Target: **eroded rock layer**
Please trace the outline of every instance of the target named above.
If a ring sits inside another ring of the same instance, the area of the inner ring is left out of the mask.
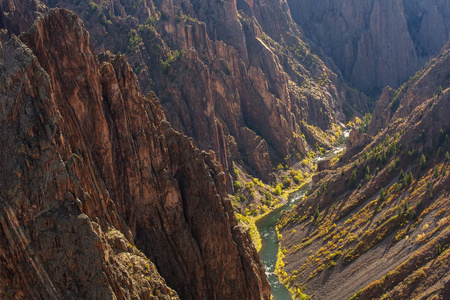
[[[157,98],[152,92],[146,97],[142,95],[135,76],[124,56],[103,55],[98,59],[91,44],[90,37],[79,18],[68,10],[56,9],[41,17],[28,32],[17,38],[2,30],[0,49],[1,178],[0,183],[0,297],[6,299],[38,298],[53,299],[69,298],[136,299],[200,299],[268,299],[270,291],[261,262],[247,233],[238,226],[226,193],[225,174],[212,153],[200,152],[187,137],[173,130],[167,121]]]

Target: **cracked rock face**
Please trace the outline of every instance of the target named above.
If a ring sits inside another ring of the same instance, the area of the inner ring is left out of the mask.
[[[317,42],[327,54],[331,56],[340,69],[344,77],[359,89],[366,91],[381,90],[388,85],[396,89],[420,68],[431,56],[436,55],[448,40],[450,32],[450,8],[448,1],[434,0],[430,1],[414,0],[391,1],[369,0],[359,1],[349,0],[327,1],[302,0],[300,1],[288,1],[294,20],[301,25],[309,37]]]
[[[41,17],[30,30],[18,38],[2,31],[0,47],[0,132],[0,159],[2,163],[0,186],[0,297],[7,299],[35,298],[168,299],[220,299],[269,299],[270,289],[260,260],[247,232],[238,226],[226,195],[225,174],[212,153],[200,152],[187,137],[173,130],[167,121],[157,98],[152,92],[146,97],[141,94],[136,77],[124,57],[105,55],[97,58],[84,25],[76,15],[64,9],[55,9]]]

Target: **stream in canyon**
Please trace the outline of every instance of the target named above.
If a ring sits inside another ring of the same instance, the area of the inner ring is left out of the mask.
[[[288,211],[298,202],[303,198],[307,191],[311,188],[312,184],[311,180],[303,186],[303,187],[291,195],[287,204],[276,209],[260,219],[256,223],[258,229],[260,233],[262,241],[262,247],[259,253],[260,256],[264,265],[267,277],[271,286],[271,292],[273,296],[273,300],[283,300],[292,299],[290,293],[284,285],[279,280],[275,273],[275,267],[277,259],[278,247],[278,239],[276,229],[277,222],[283,211]]]
[[[305,185],[290,195],[288,201],[285,205],[274,210],[263,217],[256,222],[256,225],[261,236],[262,242],[262,247],[259,253],[264,266],[267,277],[271,287],[271,293],[273,296],[273,300],[288,300],[292,299],[290,292],[287,289],[279,280],[275,272],[275,268],[279,247],[279,243],[276,229],[276,225],[283,211],[289,211],[302,199],[312,186],[311,178]],[[345,150],[345,144],[349,134],[349,130],[343,132],[341,142],[326,154],[315,159],[314,161],[317,162],[332,157]]]

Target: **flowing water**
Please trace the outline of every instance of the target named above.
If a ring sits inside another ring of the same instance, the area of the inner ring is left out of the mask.
[[[262,241],[262,247],[259,253],[263,263],[267,277],[271,287],[271,292],[273,296],[273,300],[291,300],[292,298],[290,293],[284,285],[279,281],[278,277],[274,274],[278,251],[279,249],[278,245],[279,243],[276,228],[277,222],[283,211],[288,211],[292,209],[294,205],[301,200],[312,186],[311,180],[309,180],[302,188],[290,195],[287,204],[274,210],[257,221],[256,225],[260,233]],[[315,159],[315,162],[337,155],[341,151],[345,150],[345,140],[349,135],[349,131],[345,131],[342,136],[343,138],[341,144],[336,147],[325,155]]]
[[[276,231],[276,224],[281,215],[282,212],[290,210],[299,201],[300,201],[313,184],[310,181],[300,189],[291,195],[287,204],[274,210],[256,222],[257,227],[261,235],[262,243],[262,247],[259,253],[263,263],[267,277],[271,286],[271,291],[273,296],[273,300],[283,300],[292,299],[290,293],[283,284],[279,281],[277,276],[274,274],[276,261],[277,261],[278,245],[279,242]]]

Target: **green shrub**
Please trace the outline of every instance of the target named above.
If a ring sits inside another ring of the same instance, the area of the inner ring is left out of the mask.
[[[372,118],[372,115],[370,113],[366,113],[366,115],[364,116],[362,121],[359,126],[358,131],[361,133],[366,133],[367,131]]]
[[[434,178],[440,177],[439,176],[439,168],[436,164],[434,167]]]
[[[226,62],[223,69],[224,73],[229,76],[231,75],[231,70],[229,64]]]
[[[282,188],[280,183],[279,186],[278,184],[274,190],[274,193],[279,196],[281,195]]]
[[[246,198],[245,195],[241,194],[240,193],[239,199],[241,203],[245,202]]]
[[[329,260],[334,260],[342,255],[342,251],[340,250],[338,250],[338,251],[334,253],[329,255]]]
[[[234,181],[234,187],[235,191],[239,191],[241,188],[241,183],[238,181]]]
[[[288,188],[289,187],[291,183],[291,179],[286,175],[283,175],[282,177],[282,181],[284,188]]]
[[[336,264],[337,263],[333,260],[330,260],[327,265],[327,269],[329,269],[333,268]]]
[[[405,182],[406,184],[404,185],[408,186],[412,184],[413,178],[412,172],[410,172],[406,175],[404,183]]]
[[[246,184],[246,188],[250,190],[253,190],[254,187],[254,183],[251,181]]]
[[[426,163],[426,159],[424,154],[422,154],[419,162],[420,169],[419,171],[419,175],[421,175],[421,173],[425,168]]]

